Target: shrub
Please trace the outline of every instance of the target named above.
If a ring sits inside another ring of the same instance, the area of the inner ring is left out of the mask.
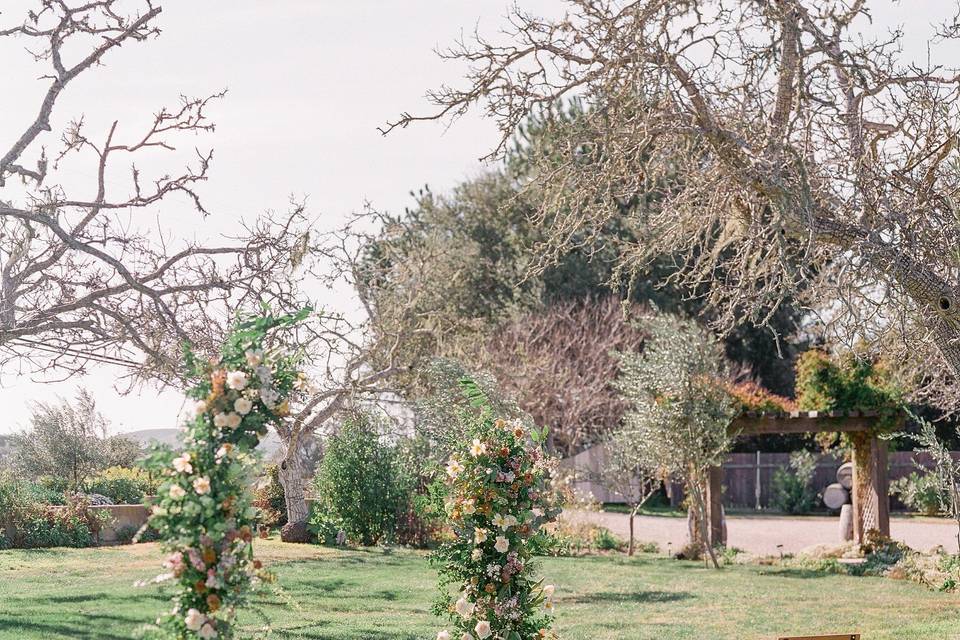
[[[816,456],[810,452],[800,451],[791,454],[790,463],[790,470],[784,469],[777,469],[773,476],[771,485],[773,506],[786,513],[795,514],[809,513],[816,505],[817,495],[811,484],[816,468]]]
[[[913,472],[908,476],[892,482],[890,486],[890,494],[898,496],[903,503],[910,509],[931,516],[938,515],[941,511],[939,487],[939,481],[935,475],[928,473],[920,474]]]
[[[342,521],[337,517],[327,512],[323,509],[314,509],[310,522],[310,529],[319,544],[330,546],[338,545],[342,539],[341,534],[344,530]]]
[[[395,538],[399,516],[409,505],[409,483],[401,465],[397,447],[385,442],[375,421],[368,415],[359,412],[351,415],[345,420],[339,433],[331,438],[315,480],[319,508],[326,512],[324,518],[331,517],[339,519],[349,537],[365,545],[369,545]]]
[[[89,510],[89,505],[83,496],[72,496],[66,506],[58,507],[48,506],[38,511],[34,511],[26,517],[20,525],[21,535],[20,545],[24,548],[74,547],[87,547],[95,545],[95,536],[107,518],[106,514],[95,514]]]
[[[594,544],[597,550],[606,551],[618,551],[624,548],[624,541],[613,533],[608,529],[604,527],[600,527],[597,531],[594,540]]]
[[[142,504],[147,496],[156,494],[158,482],[152,479],[147,471],[139,468],[111,467],[99,472],[86,486],[87,493],[100,494],[112,499],[117,504]]]
[[[263,477],[254,492],[253,504],[259,511],[259,524],[268,528],[276,528],[284,526],[287,522],[287,515],[284,490],[279,478],[279,466],[275,464],[268,464],[265,469]]]
[[[134,540],[139,528],[134,525],[125,525],[118,527],[115,531],[115,539],[118,544],[131,544]]]

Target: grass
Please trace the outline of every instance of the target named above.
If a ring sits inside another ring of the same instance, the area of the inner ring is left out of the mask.
[[[917,585],[880,578],[857,578],[790,569],[753,566],[733,566],[720,571],[707,570],[697,563],[678,562],[656,556],[545,558],[541,571],[557,586],[558,629],[565,640],[775,639],[778,635],[860,631],[864,640],[960,639],[960,597],[931,591]],[[249,637],[259,636],[265,624],[273,627],[271,638],[325,640],[399,640],[432,639],[441,623],[428,611],[435,592],[435,575],[421,553],[405,550],[335,550],[267,541],[259,543],[258,554],[278,573],[280,588],[269,587],[241,617]],[[168,594],[158,587],[133,588],[133,583],[156,574],[160,555],[154,544],[83,550],[61,549],[0,552],[0,640],[82,639],[115,640],[133,638],[137,628],[168,608]]]

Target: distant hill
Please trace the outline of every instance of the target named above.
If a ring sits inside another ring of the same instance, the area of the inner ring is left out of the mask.
[[[120,434],[145,446],[155,442],[177,448],[180,444],[182,429],[176,428],[154,428],[134,431]],[[275,433],[271,431],[261,442],[257,449],[268,459],[274,458],[280,450],[281,443]]]

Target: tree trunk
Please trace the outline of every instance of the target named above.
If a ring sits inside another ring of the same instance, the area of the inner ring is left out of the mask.
[[[710,523],[707,512],[703,487],[704,482],[704,478],[692,474],[689,484],[690,496],[693,502],[693,507],[699,531],[700,543],[710,560],[714,568],[719,569],[720,565],[714,551],[712,542],[710,539]]]
[[[281,539],[290,542],[306,542],[308,527],[309,511],[306,501],[303,474],[304,469],[302,460],[295,443],[288,446],[285,456],[279,465],[278,474],[280,482],[283,487],[287,514],[287,523],[281,531]]]
[[[633,556],[635,551],[634,521],[637,510],[636,508],[631,509],[629,516],[629,535],[628,552],[628,556]]]

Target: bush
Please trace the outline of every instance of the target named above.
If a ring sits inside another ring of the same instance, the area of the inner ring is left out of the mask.
[[[99,531],[105,520],[105,514],[95,514],[89,510],[87,501],[81,496],[73,496],[64,507],[46,507],[38,512],[34,512],[27,516],[19,526],[21,534],[20,546],[24,548],[71,547],[89,547],[95,544],[95,532]]]
[[[310,522],[310,530],[314,535],[318,543],[327,546],[332,546],[341,544],[342,537],[341,534],[344,530],[342,521],[337,517],[330,514],[321,509],[314,509]]]
[[[409,506],[409,482],[401,464],[398,448],[384,441],[375,422],[367,414],[355,413],[345,420],[339,433],[331,438],[316,477],[315,482],[319,510],[324,519],[331,518],[340,520],[348,537],[365,545],[372,545],[384,540],[391,540],[395,537],[399,516]]]
[[[791,454],[790,463],[790,470],[782,469],[777,469],[773,476],[771,485],[773,506],[786,513],[793,514],[809,513],[816,505],[817,495],[811,484],[816,468],[816,456],[810,452],[801,451]]]
[[[287,515],[284,490],[279,478],[279,465],[270,463],[265,469],[264,475],[254,492],[253,506],[259,510],[259,524],[268,528],[278,528],[284,526],[287,522]]]
[[[898,496],[901,501],[910,509],[928,516],[938,515],[941,511],[939,488],[939,481],[935,475],[928,473],[920,474],[913,472],[908,476],[892,482],[890,486],[890,494]]]
[[[594,545],[597,550],[606,551],[618,551],[624,548],[625,544],[623,540],[614,534],[607,528],[602,527],[597,530],[594,540]]]
[[[101,494],[111,499],[117,504],[141,504],[147,496],[154,495],[157,490],[157,484],[145,470],[138,468],[110,467],[99,473],[86,485],[86,492],[93,494]]]

